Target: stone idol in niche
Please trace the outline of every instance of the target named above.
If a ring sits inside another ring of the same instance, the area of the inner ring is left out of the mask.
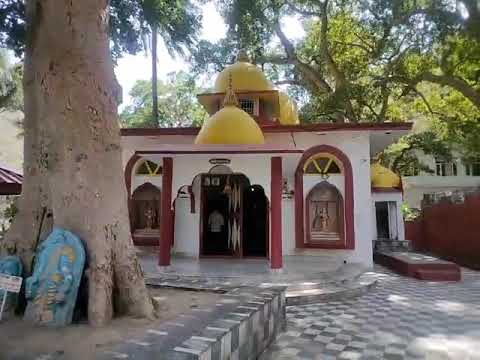
[[[85,264],[85,251],[81,240],[71,232],[56,228],[38,248],[34,264],[33,275],[26,280],[26,297],[28,302],[25,314],[25,319],[40,325],[55,326],[63,326],[71,324],[79,287]]]

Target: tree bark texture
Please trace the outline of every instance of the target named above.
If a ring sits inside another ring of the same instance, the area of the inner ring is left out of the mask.
[[[31,272],[34,252],[39,242],[45,238],[52,229],[52,215],[49,190],[47,186],[46,170],[45,164],[48,160],[48,154],[46,150],[49,137],[39,121],[47,116],[45,107],[41,103],[40,89],[41,85],[35,78],[36,67],[40,67],[40,63],[34,63],[33,49],[32,45],[35,41],[35,32],[36,24],[30,7],[27,12],[28,28],[25,53],[23,82],[24,92],[24,153],[22,193],[18,205],[18,212],[4,240],[5,244],[14,244],[19,255],[24,265],[24,273],[27,277]]]
[[[28,0],[27,4],[28,38],[25,67],[25,180],[19,214],[8,236],[26,248],[33,246],[50,218],[53,225],[70,230],[81,237],[87,248],[89,268],[89,302],[88,315],[90,324],[98,326],[105,324],[112,318],[114,310],[136,316],[153,317],[153,307],[147,291],[131,238],[126,192],[121,161],[120,135],[117,114],[117,86],[109,50],[108,27],[108,0],[61,1],[57,0]]]

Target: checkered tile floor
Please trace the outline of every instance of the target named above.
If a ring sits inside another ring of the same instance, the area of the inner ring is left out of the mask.
[[[324,360],[335,359],[428,359],[437,360],[450,359],[469,360],[480,359],[480,272],[463,270],[463,280],[459,283],[439,282],[426,282],[398,276],[381,267],[376,267],[375,271],[380,283],[377,287],[362,297],[348,300],[301,306],[291,306],[287,308],[287,331],[278,337],[276,342],[262,355],[261,360],[306,359]]]

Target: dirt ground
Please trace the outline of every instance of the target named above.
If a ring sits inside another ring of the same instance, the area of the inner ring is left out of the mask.
[[[123,317],[114,320],[107,326],[103,328],[93,328],[86,324],[75,324],[65,328],[58,329],[32,326],[19,318],[12,319],[0,323],[0,360],[11,359],[15,354],[30,353],[36,354],[55,353],[63,354],[65,359],[92,359],[95,351],[104,346],[112,345],[125,339],[130,339],[141,333],[147,328],[154,328],[163,322],[170,320],[183,313],[189,312],[192,308],[201,307],[205,305],[215,303],[221,295],[216,293],[198,292],[170,289],[150,288],[151,295],[159,302],[157,319],[153,321]]]

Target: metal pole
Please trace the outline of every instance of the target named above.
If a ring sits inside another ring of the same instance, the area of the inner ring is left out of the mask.
[[[2,303],[0,310],[0,322],[2,319],[3,313],[6,302],[7,294],[7,290],[4,290],[4,293]]]

